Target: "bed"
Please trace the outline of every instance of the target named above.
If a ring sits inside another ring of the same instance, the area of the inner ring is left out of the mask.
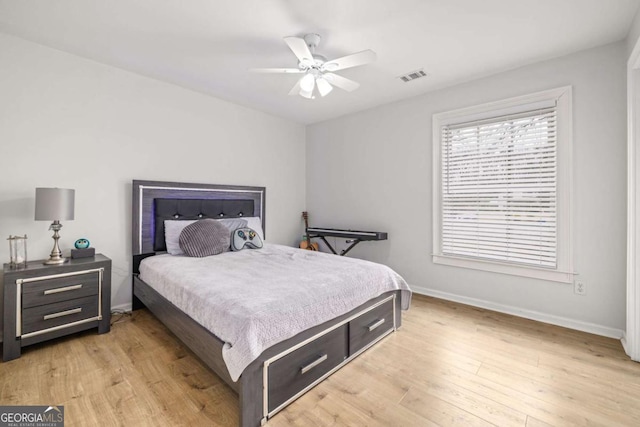
[[[231,252],[204,258],[192,258],[168,255],[164,232],[165,221],[192,221],[205,218],[250,218],[266,237],[265,214],[266,189],[262,187],[230,186],[134,180],[132,193],[133,289],[133,309],[146,307],[209,367],[239,395],[241,427],[254,427],[263,424],[287,405],[399,327],[401,323],[401,311],[408,308],[411,294],[403,279],[392,270],[378,264],[266,243],[263,249]]]

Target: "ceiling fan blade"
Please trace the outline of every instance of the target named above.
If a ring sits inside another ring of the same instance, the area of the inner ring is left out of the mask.
[[[371,50],[365,50],[360,52],[332,60],[328,61],[322,65],[322,69],[329,71],[335,71],[358,66],[364,65],[376,61],[376,53]]]
[[[297,37],[285,37],[284,40],[295,55],[301,63],[305,64],[309,64],[313,63],[313,57],[311,52],[304,39]]]
[[[360,84],[354,81],[333,73],[326,73],[322,75],[328,82],[337,87],[349,92],[356,90],[360,85]]]
[[[330,93],[331,92],[333,88],[329,82],[323,77],[319,77],[316,81],[316,85],[321,96],[323,97]]]
[[[302,73],[305,71],[297,68],[253,68],[248,70],[249,72],[262,73]]]

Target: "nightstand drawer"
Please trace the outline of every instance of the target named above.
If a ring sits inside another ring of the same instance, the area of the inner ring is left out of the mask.
[[[352,320],[349,325],[349,337],[350,355],[353,355],[373,342],[380,337],[390,332],[394,327],[393,308],[394,300],[392,299]]]
[[[273,411],[301,391],[340,364],[348,357],[348,330],[345,324],[275,361],[268,368],[269,383],[268,388],[268,411]]]
[[[39,280],[23,284],[22,291],[22,307],[27,308],[70,300],[98,294],[99,290],[99,272],[94,272],[90,273],[63,277]]]
[[[22,313],[22,335],[86,319],[92,318],[98,316],[98,296],[89,296],[80,298],[24,309]]]

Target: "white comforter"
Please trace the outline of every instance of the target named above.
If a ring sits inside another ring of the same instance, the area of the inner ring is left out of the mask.
[[[225,342],[223,356],[232,379],[236,382],[243,370],[266,349],[307,329],[346,313],[369,300],[390,290],[402,290],[401,300],[402,308],[406,310],[410,306],[411,292],[403,278],[387,266],[357,259],[269,244],[265,244],[264,249],[233,252],[202,258],[191,258],[184,256],[159,255],[144,259],[140,267],[140,278],[199,323]]]

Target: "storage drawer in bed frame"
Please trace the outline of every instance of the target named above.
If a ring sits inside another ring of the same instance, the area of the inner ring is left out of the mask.
[[[354,354],[368,347],[372,342],[394,330],[394,308],[393,300],[390,300],[366,312],[349,322],[349,348],[350,354]]]
[[[313,336],[297,345],[275,356],[264,362],[263,377],[263,409],[265,418],[270,418],[293,401],[390,333],[396,330],[395,315],[396,303],[394,294],[374,305]]]
[[[341,364],[349,356],[348,349],[349,338],[348,333],[348,324],[339,327],[275,361],[269,365],[268,370],[269,384],[268,382],[269,411],[273,411],[299,392],[323,376],[332,369]]]

